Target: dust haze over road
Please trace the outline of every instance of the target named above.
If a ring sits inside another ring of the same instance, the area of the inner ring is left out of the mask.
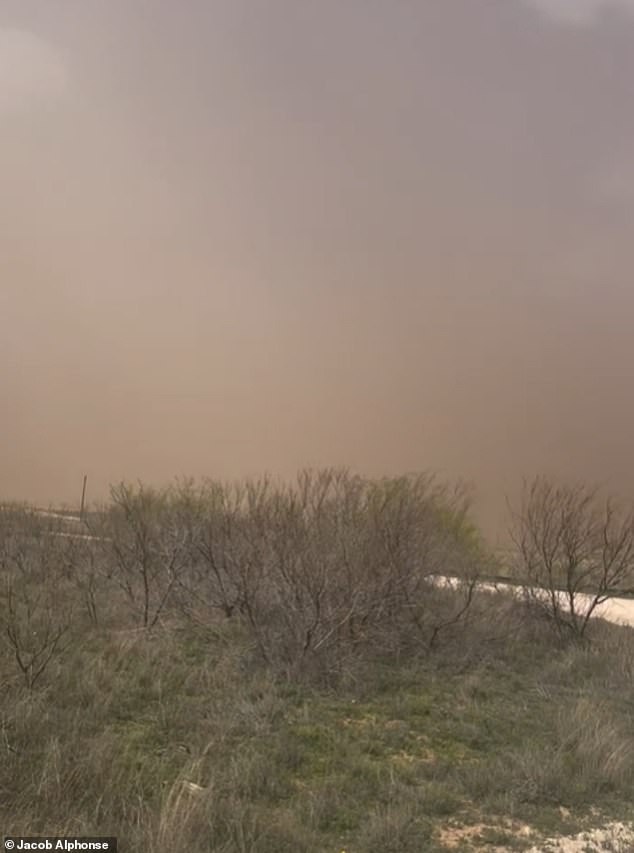
[[[500,530],[505,495],[534,473],[597,481],[630,498],[634,492],[633,314],[634,310],[632,216],[634,205],[634,15],[627,1],[459,0],[413,4],[358,0],[299,5],[291,0],[132,4],[118,0],[40,4],[0,0],[0,324],[1,394],[0,498],[78,504],[84,472],[92,498],[105,496],[108,483],[123,478],[162,482],[186,474],[238,477],[267,471],[287,477],[301,466],[346,465],[370,475],[428,469],[476,483],[479,514],[491,536]]]

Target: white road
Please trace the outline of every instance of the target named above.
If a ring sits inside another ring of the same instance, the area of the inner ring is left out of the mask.
[[[630,626],[634,626],[634,599],[613,597],[608,599],[596,607],[592,614],[592,618],[602,618],[613,623]],[[478,584],[479,589],[490,592],[502,591],[510,593],[521,598],[525,592],[525,587],[506,583],[493,583],[483,582]],[[592,602],[592,596],[584,594],[579,594],[575,597],[576,607],[580,613],[584,612],[583,608],[589,608]],[[442,577],[437,577],[436,581],[441,585],[451,586],[458,582],[458,578]],[[563,610],[568,608],[568,602],[564,593],[558,593],[559,602]],[[548,593],[544,590],[536,590],[531,591],[541,598],[548,599]]]

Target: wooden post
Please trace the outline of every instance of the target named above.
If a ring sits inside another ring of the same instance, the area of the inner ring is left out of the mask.
[[[87,475],[84,475],[83,482],[82,496],[81,500],[80,515],[80,521],[83,521],[84,515],[85,503],[85,499],[87,479]]]

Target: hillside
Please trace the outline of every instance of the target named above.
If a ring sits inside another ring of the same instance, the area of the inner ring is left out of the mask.
[[[1,549],[4,594],[0,602],[4,640],[0,660],[2,743],[0,819],[12,834],[118,835],[121,849],[133,853],[249,851],[253,853],[438,853],[449,850],[547,850],[546,838],[633,821],[634,747],[633,701],[634,637],[632,630],[593,618],[582,638],[562,631],[533,600],[517,600],[506,591],[482,592],[471,583],[474,563],[487,570],[486,552],[478,550],[468,519],[442,489],[402,482],[354,486],[364,515],[356,516],[348,499],[280,503],[278,491],[251,505],[250,520],[267,523],[251,541],[247,522],[217,514],[210,535],[210,504],[205,504],[203,528],[192,524],[198,510],[181,495],[169,510],[161,495],[127,492],[129,514],[116,515],[124,494],[103,514],[99,538],[88,540],[48,536],[59,520],[17,512],[3,519]],[[256,543],[268,579],[229,609],[229,589],[217,585],[255,567],[236,543]],[[411,584],[416,574],[416,614],[393,572],[379,576],[379,561],[369,566],[363,536],[375,555],[382,540]],[[465,570],[457,587],[443,590],[429,579],[440,557]],[[205,542],[221,549],[206,566],[216,582],[187,581]],[[345,520],[347,564],[336,563],[328,547]],[[340,581],[346,564],[358,620],[343,627],[342,616],[352,616]],[[278,607],[285,577],[296,595],[292,619]],[[133,555],[155,561],[144,576]],[[626,851],[626,842],[605,843],[595,849]],[[148,602],[143,599],[143,578],[154,587]],[[266,561],[262,543],[266,540],[277,558]],[[222,556],[227,574],[212,575]],[[308,605],[319,601],[319,620]],[[350,580],[363,570],[363,586]],[[319,550],[311,537],[320,528]]]

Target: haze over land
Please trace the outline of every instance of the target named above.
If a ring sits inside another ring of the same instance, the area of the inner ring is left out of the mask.
[[[122,478],[161,482],[186,474],[234,477],[269,471],[286,477],[302,466],[345,465],[372,476],[432,468],[476,482],[479,515],[492,534],[498,530],[506,492],[513,492],[524,474],[598,480],[630,498],[634,491],[634,282],[634,3],[623,0],[345,0],[213,0],[126,2],[122,0],[0,0],[0,416],[0,498],[77,503],[85,471],[92,498],[106,496],[108,483]]]

